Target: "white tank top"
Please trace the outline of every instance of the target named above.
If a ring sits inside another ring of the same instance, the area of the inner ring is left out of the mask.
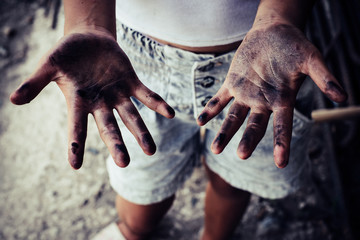
[[[259,2],[259,0],[184,0],[180,1],[170,0],[117,0],[116,9],[117,19],[124,24],[144,34],[169,42],[185,46],[196,47],[214,46],[228,44],[242,40],[251,27],[253,23]]]

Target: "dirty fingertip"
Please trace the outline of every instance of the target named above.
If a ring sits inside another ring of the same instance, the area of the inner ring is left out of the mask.
[[[274,150],[274,159],[275,163],[278,168],[284,168],[288,165],[289,155],[288,151],[287,151],[282,147],[279,145],[275,145]]]
[[[28,83],[24,83],[18,87],[10,96],[10,101],[14,104],[19,105],[27,103],[31,102],[30,101],[29,97],[28,97],[30,89],[30,84]]]
[[[237,153],[238,157],[242,160],[247,160],[251,155],[250,153],[250,155],[243,152],[239,152],[239,150]]]
[[[224,147],[223,146],[225,141],[226,135],[227,134],[221,133],[214,139],[214,140],[211,146],[211,151],[215,154],[220,154],[223,150]]]
[[[130,160],[128,159],[121,159],[115,158],[114,160],[116,165],[120,167],[120,168],[124,168],[128,166],[130,162]]]
[[[81,168],[82,164],[82,159],[80,160],[75,158],[71,158],[70,156],[69,162],[71,166],[74,170],[77,170]]]
[[[168,114],[168,118],[172,119],[173,118],[175,117],[175,113],[174,109],[170,106],[167,106],[166,109]]]
[[[143,148],[144,153],[148,155],[153,155],[156,151],[156,146],[154,141],[150,133],[147,133],[143,135],[141,141]]]
[[[332,81],[329,81],[327,84],[328,93],[332,100],[336,101],[337,102],[344,102],[347,100],[348,96],[344,89],[338,84]],[[330,91],[332,93],[329,93],[329,89]]]
[[[211,151],[215,154],[219,154],[223,151],[222,150],[219,146],[218,144],[214,143],[211,145]]]
[[[205,124],[206,123],[208,114],[206,112],[202,112],[204,113],[201,113],[197,119],[198,124],[201,126]]]
[[[68,154],[69,162],[72,168],[76,170],[80,168],[81,168],[83,160],[83,151],[81,151],[79,144],[76,142],[72,142],[70,145],[68,150]]]
[[[237,152],[238,157],[244,160],[248,159],[252,154],[251,146],[252,140],[249,136],[248,134],[245,134],[241,140],[238,147]]]
[[[240,159],[244,160],[248,159],[251,155],[251,153],[248,153],[247,149],[245,148],[243,144],[240,144],[238,149],[237,151],[237,155]]]
[[[127,150],[126,146],[123,144],[115,144],[115,148],[117,152],[117,154],[115,154],[115,157],[113,157],[116,164],[117,165],[120,167],[124,168],[125,167],[130,163],[130,157]]]
[[[14,92],[10,95],[9,100],[14,104],[19,105],[30,102],[28,101],[16,91],[17,92]]]

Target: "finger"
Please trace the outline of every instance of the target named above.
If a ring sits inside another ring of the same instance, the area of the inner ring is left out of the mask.
[[[44,87],[46,87],[51,81],[55,73],[55,69],[49,64],[44,64],[25,81],[19,86],[17,90],[11,94],[10,98],[11,102],[15,104],[20,105],[27,103],[28,103],[36,97]]]
[[[211,146],[211,149],[213,153],[217,154],[221,153],[226,146],[234,135],[238,130],[243,123],[246,117],[249,110],[249,108],[245,106],[235,103],[233,103],[230,108],[228,113],[220,129]]]
[[[114,116],[112,110],[105,107],[94,110],[93,115],[96,123],[100,134],[100,136],[108,148],[109,151],[116,164],[120,167],[125,167],[130,163],[130,158],[127,150],[122,138],[118,125]]]
[[[324,93],[332,100],[336,102],[343,102],[347,99],[347,95],[343,88],[341,87],[339,83],[335,78],[330,72],[326,66],[319,51],[316,51],[309,59],[307,65],[307,70],[306,74],[310,76],[316,84],[321,90]]]
[[[68,107],[68,159],[70,164],[74,169],[78,169],[82,166],[84,151],[85,143],[87,132],[87,112],[86,112],[73,106]]]
[[[247,125],[239,145],[237,152],[238,156],[242,159],[246,159],[250,157],[252,153],[260,141],[263,137],[266,131],[268,121],[270,116],[270,112],[268,111],[265,111],[261,112],[251,112],[248,120]]]
[[[227,89],[225,87],[221,87],[217,93],[210,99],[203,110],[200,114],[197,120],[198,125],[202,126],[204,125],[215,116],[220,113],[227,104],[231,101],[232,97],[229,93]]]
[[[149,108],[153,110],[167,118],[172,118],[175,116],[175,112],[172,107],[171,107],[157,94],[146,87],[145,85],[141,84],[141,87],[136,91],[135,96],[136,98]]]
[[[124,101],[121,105],[117,105],[116,108],[122,120],[125,125],[134,136],[140,146],[147,155],[151,155],[155,153],[156,149],[156,146],[153,139],[141,117],[136,108],[131,101]]]
[[[293,108],[279,108],[273,110],[274,117],[273,118],[274,142],[274,160],[276,165],[280,168],[285,168],[288,163],[290,152],[290,145],[292,133],[293,113]]]

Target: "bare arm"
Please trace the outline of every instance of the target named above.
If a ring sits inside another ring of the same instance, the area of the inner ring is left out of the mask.
[[[254,21],[255,26],[261,23],[266,23],[273,24],[277,21],[285,21],[294,26],[300,29],[304,28],[307,20],[311,12],[313,5],[317,0],[261,0],[258,9],[256,17]]]
[[[74,32],[78,32],[85,29],[102,30],[109,32],[116,40],[116,31],[115,8],[115,0],[88,0],[84,1],[74,0],[64,0],[65,23],[64,30],[65,35]]]

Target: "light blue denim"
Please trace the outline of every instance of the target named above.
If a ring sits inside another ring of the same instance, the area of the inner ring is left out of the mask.
[[[118,42],[129,58],[139,78],[144,84],[157,93],[176,110],[176,117],[170,120],[163,117],[149,109],[134,99],[139,111],[155,141],[158,151],[152,156],[148,156],[142,152],[135,139],[119,119],[119,123],[123,137],[131,158],[129,166],[125,168],[118,168],[110,156],[107,161],[107,165],[111,184],[115,191],[130,202],[144,205],[158,202],[174,194],[183,184],[190,175],[195,166],[199,165],[199,156],[203,154],[210,169],[219,175],[226,181],[234,187],[245,190],[265,198],[275,199],[284,197],[298,189],[306,176],[309,168],[306,147],[311,121],[295,109],[294,115],[290,162],[285,169],[278,169],[273,162],[273,136],[272,117],[270,118],[266,134],[250,158],[245,161],[237,158],[236,151],[246,124],[239,130],[222,153],[218,155],[213,154],[210,149],[210,145],[226,114],[228,107],[213,120],[206,125],[206,134],[204,144],[200,144],[199,127],[196,123],[196,118],[203,108],[209,98],[217,92],[225,78],[235,51],[218,56],[211,54],[197,54],[161,44],[123,25],[118,24]],[[307,93],[307,101],[310,102],[308,98],[311,94]]]

